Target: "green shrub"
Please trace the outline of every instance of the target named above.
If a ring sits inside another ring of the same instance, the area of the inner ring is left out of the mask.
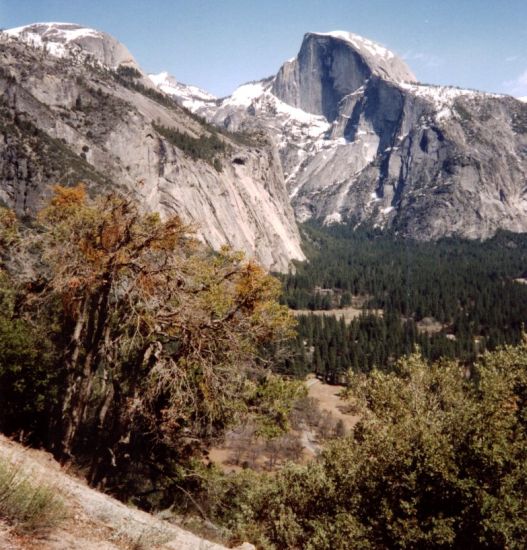
[[[117,69],[117,71],[116,71],[118,75],[124,78],[141,78],[141,73],[135,68],[130,66],[122,65],[121,63]]]
[[[65,509],[63,501],[56,495],[56,490],[47,484],[35,481],[30,473],[17,466],[6,461],[0,463],[0,517],[12,525],[17,532],[31,535],[42,534],[58,526],[65,516]]]
[[[527,519],[525,515],[525,497],[527,490],[527,344],[484,355],[472,368],[472,376],[467,380],[465,370],[456,362],[444,361],[431,365],[415,354],[400,361],[391,373],[375,371],[368,375],[350,375],[349,397],[361,420],[350,437],[339,439],[328,446],[317,460],[305,466],[290,465],[273,477],[252,475],[249,483],[242,483],[248,474],[237,475],[218,495],[215,510],[219,521],[231,528],[237,541],[247,536],[263,548],[344,549],[415,548],[445,549],[456,548],[493,548],[524,549],[527,543]]]
[[[17,289],[6,273],[0,270],[0,401],[1,405],[0,422],[0,430],[5,433],[12,434],[23,432],[28,435],[26,441],[33,443],[40,443],[47,438],[49,427],[49,416],[56,404],[60,393],[61,379],[64,373],[53,364],[53,348],[49,335],[53,330],[53,322],[50,318],[46,327],[15,317],[15,310]],[[0,229],[0,249],[3,243],[2,236],[7,234]]]

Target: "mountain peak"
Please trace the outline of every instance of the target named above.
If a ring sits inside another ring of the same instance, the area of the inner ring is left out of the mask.
[[[382,45],[369,39],[348,31],[337,30],[326,32],[309,32],[304,35],[301,51],[305,44],[310,42],[323,43],[325,51],[332,55],[334,50],[337,46],[330,47],[326,43],[335,42],[345,47],[348,51],[352,51],[359,56],[363,62],[367,65],[372,74],[379,76],[384,79],[396,82],[415,82],[416,78],[410,69],[403,60],[394,53]]]
[[[282,66],[273,84],[272,93],[284,102],[313,114],[325,116],[330,123],[337,115],[339,102],[346,96],[358,90],[372,77],[377,77],[390,82],[415,82],[416,78],[402,59],[381,45],[355,34],[344,31],[333,31],[325,33],[305,33],[299,53],[295,58]]]
[[[394,58],[395,54],[383,46],[373,41],[356,34],[346,31],[336,30],[338,31],[331,31],[323,33],[315,32],[306,33],[306,36],[310,35],[322,37],[330,37],[345,41],[353,46],[356,50],[364,50],[370,55],[379,57],[390,60]]]
[[[43,47],[44,44],[50,45],[51,44],[64,46],[71,43],[76,43],[81,39],[88,37],[100,39],[104,36],[101,32],[77,24],[64,22],[40,22],[18,27],[4,31],[7,35],[16,37],[29,44],[36,47]],[[56,48],[57,52],[61,48]]]
[[[78,24],[65,22],[40,22],[5,30],[4,33],[26,43],[35,48],[45,49],[48,53],[56,57],[64,57],[75,54],[80,51],[92,56],[101,64],[114,69],[121,65],[128,65],[140,70],[139,66],[127,48],[116,39],[109,34],[87,27]]]
[[[43,36],[61,35],[59,39],[63,40],[70,41],[80,36],[91,35],[97,35],[102,34],[98,31],[78,24],[66,22],[38,22],[6,30],[5,32],[10,35],[36,34]]]
[[[151,81],[157,88],[170,95],[186,108],[194,112],[205,105],[216,100],[216,97],[200,88],[180,82],[166,71],[163,71],[157,74],[149,74],[148,76]]]

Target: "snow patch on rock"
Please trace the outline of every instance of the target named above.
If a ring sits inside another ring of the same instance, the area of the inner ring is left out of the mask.
[[[43,22],[14,28],[3,31],[7,36],[25,43],[37,49],[41,49],[53,56],[61,58],[68,57],[86,61],[89,55],[91,61],[115,70],[121,64],[132,66],[141,72],[140,68],[135,60],[126,47],[113,37],[103,32],[94,29],[71,23],[55,22]]]
[[[166,71],[156,74],[149,74],[148,77],[156,87],[167,94],[172,96],[182,105],[191,111],[196,112],[208,103],[216,101],[216,97],[196,86],[184,84],[178,81]]]
[[[36,23],[31,25],[21,26],[4,31],[7,35],[15,37],[36,48],[45,49],[52,55],[56,57],[63,57],[67,55],[69,50],[68,45],[77,40],[88,37],[99,38],[103,37],[102,33],[93,29],[82,27],[78,25],[69,23]]]
[[[435,117],[437,121],[445,120],[453,116],[452,108],[455,101],[459,98],[475,99],[496,98],[504,97],[503,95],[484,92],[479,91],[448,86],[439,86],[401,82],[399,86],[413,95],[427,100],[434,104],[436,108],[436,113]]]
[[[393,52],[375,42],[350,32],[346,31],[329,31],[331,32],[321,33],[317,32],[312,34],[319,36],[328,36],[346,41],[359,51],[365,51],[370,55],[374,57],[379,57],[388,60],[393,59],[395,56]]]
[[[342,221],[342,217],[340,213],[338,212],[334,212],[334,213],[327,215],[324,220],[324,225],[328,225],[341,223]]]
[[[228,105],[245,107],[249,107],[254,100],[262,95],[265,90],[264,86],[260,81],[255,83],[251,83],[245,84],[236,89],[230,97],[223,102],[223,105]]]

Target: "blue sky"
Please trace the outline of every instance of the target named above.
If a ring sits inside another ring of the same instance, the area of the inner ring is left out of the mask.
[[[297,53],[304,33],[310,31],[349,30],[379,42],[404,57],[421,82],[450,84],[496,92],[527,96],[527,0],[361,0],[32,0],[0,0],[0,27],[8,28],[40,21],[59,21],[76,22],[108,32],[127,45],[142,67],[149,72],[167,70],[182,82],[197,85],[219,96],[227,95],[239,84],[276,73],[281,63]]]

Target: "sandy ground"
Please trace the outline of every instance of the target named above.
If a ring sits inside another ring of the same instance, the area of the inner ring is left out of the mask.
[[[243,468],[239,465],[231,463],[232,450],[228,448],[224,447],[212,447],[209,451],[209,461],[216,465],[220,467],[223,472],[228,473],[235,473],[241,471]]]
[[[438,321],[432,317],[425,317],[420,321],[416,323],[418,331],[430,335],[436,334],[442,331],[446,327]]]
[[[0,550],[151,550],[225,550],[224,546],[207,541],[174,525],[138,510],[130,508],[115,499],[91,489],[82,481],[64,472],[59,465],[48,453],[26,448],[0,435],[0,460],[15,463],[37,483],[41,480],[54,488],[64,501],[66,505],[65,519],[61,526],[41,540],[34,540],[14,535],[11,529],[0,520]],[[252,545],[247,544],[240,547],[246,550],[255,549]]]
[[[351,431],[360,418],[347,412],[348,405],[340,396],[345,387],[338,385],[330,385],[322,382],[316,378],[310,377],[306,382],[308,389],[308,394],[318,402],[321,410],[330,412],[336,420],[342,420],[347,432]]]
[[[322,413],[325,412],[330,415],[337,421],[342,420],[346,433],[350,432],[360,418],[347,412],[348,406],[341,396],[344,386],[336,385],[330,385],[322,382],[311,374],[306,381],[306,386],[308,390],[308,395],[317,401]],[[300,440],[304,449],[304,453],[299,462],[304,463],[312,459],[317,454],[321,447],[316,431],[305,426],[300,432],[295,432],[300,436]],[[232,464],[231,459],[233,451],[227,447],[214,447],[209,450],[209,460],[221,468],[224,472],[229,473],[241,471],[242,467],[238,465]],[[264,467],[267,460],[266,456],[262,454],[256,462],[258,466]],[[276,467],[281,467],[279,462]]]
[[[353,320],[361,315],[373,314],[379,316],[383,316],[383,310],[379,309],[373,310],[363,309],[359,309],[352,307],[347,307],[341,309],[315,310],[316,311],[302,309],[298,310],[290,310],[294,316],[307,315],[325,316],[330,316],[334,315],[337,319],[343,318],[348,325]]]

